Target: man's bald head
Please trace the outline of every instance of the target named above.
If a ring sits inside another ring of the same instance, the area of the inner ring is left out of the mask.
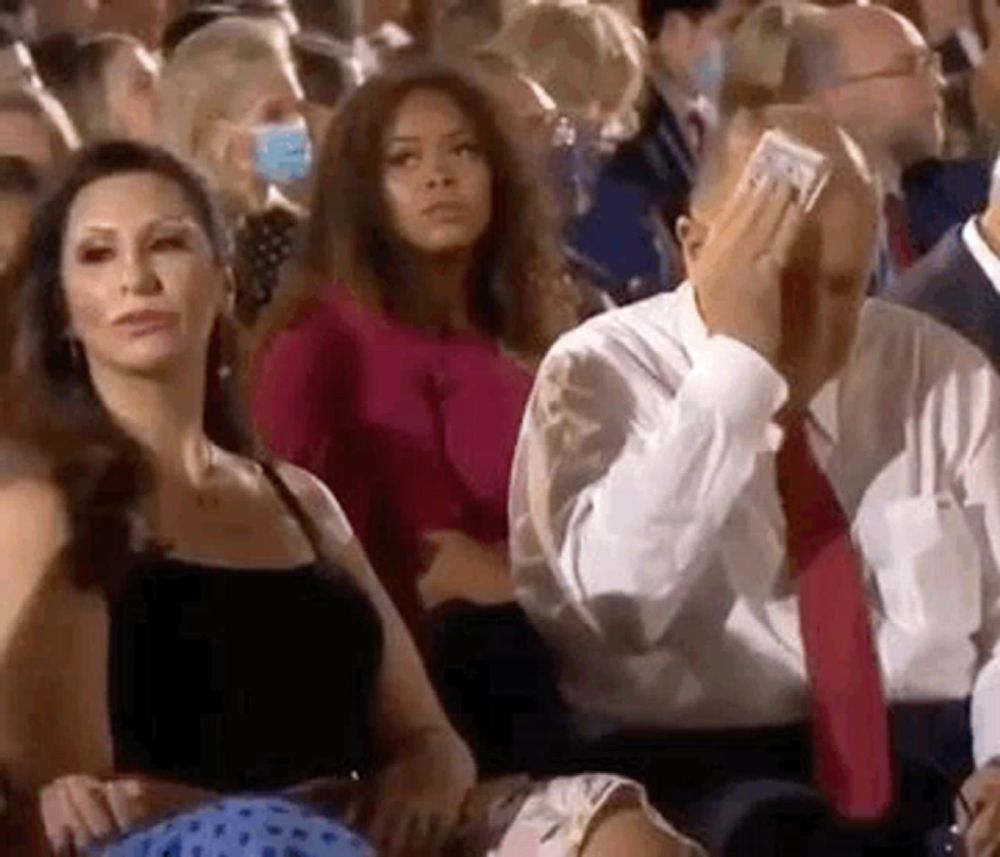
[[[808,103],[821,107],[865,146],[880,171],[895,170],[939,154],[943,139],[943,101],[935,57],[911,22],[884,7],[850,5],[829,9],[803,4],[793,7],[767,5],[755,11],[734,38],[731,67],[723,93],[724,109],[783,102]]]

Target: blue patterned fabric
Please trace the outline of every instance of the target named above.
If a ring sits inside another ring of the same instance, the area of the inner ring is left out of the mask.
[[[114,843],[92,849],[89,857],[375,857],[375,851],[357,835],[342,825],[294,802],[278,798],[242,797],[227,799],[163,821],[141,831],[130,834]]]

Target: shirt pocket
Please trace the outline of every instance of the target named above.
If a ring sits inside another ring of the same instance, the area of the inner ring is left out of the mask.
[[[930,632],[939,637],[966,637],[980,628],[982,603],[981,580],[981,559],[978,546],[961,505],[949,494],[936,494],[873,504],[859,512],[855,536],[872,572],[888,621],[909,631]]]

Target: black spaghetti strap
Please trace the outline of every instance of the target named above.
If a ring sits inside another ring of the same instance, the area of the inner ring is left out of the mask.
[[[310,545],[318,561],[325,565],[329,565],[327,553],[323,546],[323,540],[319,530],[313,518],[306,510],[299,499],[279,474],[271,461],[259,458],[258,462],[262,468],[265,475],[282,501],[292,514]]]

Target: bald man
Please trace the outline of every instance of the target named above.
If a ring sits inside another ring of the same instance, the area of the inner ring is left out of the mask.
[[[859,148],[816,109],[783,107],[742,114],[711,147],[687,218],[679,228],[691,280],[674,292],[600,316],[560,339],[540,367],[518,442],[511,493],[511,550],[518,597],[558,658],[562,692],[587,743],[579,762],[628,772],[647,782],[660,808],[715,854],[767,855],[892,853],[927,854],[928,836],[947,837],[956,784],[968,778],[973,821],[962,821],[970,844],[999,843],[1000,789],[993,762],[1000,754],[1000,384],[983,357],[961,338],[929,319],[864,295],[875,253],[880,199]],[[808,214],[780,180],[741,190],[745,164],[765,129],[777,127],[827,155],[833,174]]]
[[[788,12],[767,5],[752,13],[734,39],[737,44],[727,81],[724,99],[738,104],[745,90],[768,101],[796,101],[816,105],[850,132],[862,145],[886,192],[875,287],[881,292],[922,256],[950,226],[970,216],[984,204],[989,165],[978,161],[946,162],[939,160],[944,138],[943,80],[937,56],[910,21],[884,7],[848,5],[827,11],[805,3]],[[787,56],[782,68],[774,68],[776,58]]]

